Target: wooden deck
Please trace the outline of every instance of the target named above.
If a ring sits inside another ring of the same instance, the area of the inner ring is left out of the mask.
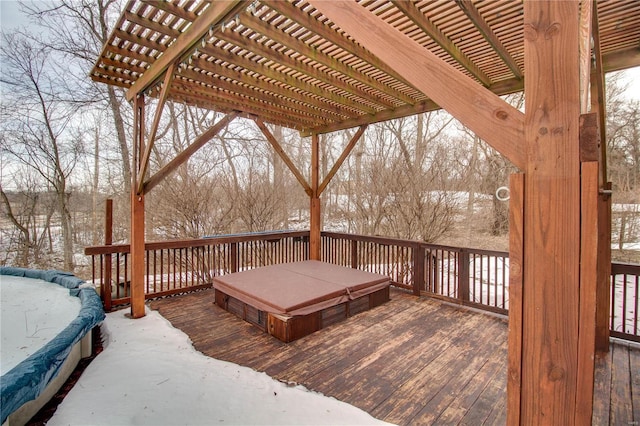
[[[283,381],[297,383],[365,410],[377,418],[400,425],[417,424],[504,424],[506,420],[507,321],[503,319],[456,307],[426,298],[417,298],[401,291],[392,291],[390,302],[291,343],[285,344],[214,305],[213,289],[150,302],[151,308],[156,309],[175,326],[189,335],[196,349],[209,356],[247,366]],[[596,369],[594,425],[631,425],[640,420],[640,349],[612,343],[612,352],[598,359]]]

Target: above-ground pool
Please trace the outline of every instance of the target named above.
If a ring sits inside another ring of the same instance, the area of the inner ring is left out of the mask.
[[[7,267],[0,267],[0,297],[2,305],[2,343],[0,398],[1,423],[25,423],[53,396],[73,370],[80,358],[91,354],[90,331],[105,318],[100,298],[94,289],[72,274],[58,271],[44,271]]]

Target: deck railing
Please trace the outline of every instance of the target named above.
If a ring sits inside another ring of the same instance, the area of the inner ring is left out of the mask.
[[[323,260],[329,262],[390,276],[393,286],[411,290],[417,295],[421,294],[502,314],[508,314],[508,253],[504,252],[464,248],[430,244],[413,241],[338,233],[322,232]]]
[[[640,342],[640,265],[634,264],[616,263],[612,263],[611,307],[610,324],[610,332],[611,336],[625,339]]]
[[[508,291],[508,252],[482,250],[429,244],[397,239],[328,232],[322,232],[322,261],[386,275],[390,277],[394,286],[411,291],[417,295],[424,295],[505,315],[509,306]],[[147,299],[210,287],[214,276],[280,263],[309,259],[308,231],[295,232],[277,232],[234,235],[188,240],[150,243],[146,245],[147,261],[145,292]],[[640,265],[612,263],[610,335],[620,338],[640,342]],[[88,247],[84,253],[92,257],[93,281],[100,286],[105,307],[108,311],[114,306],[130,303],[130,265],[128,245]]]
[[[308,259],[308,240],[309,232],[277,232],[234,235],[197,239],[147,243],[145,247],[146,251],[145,293],[147,299],[211,287],[213,277],[230,273],[267,265]],[[106,310],[110,310],[116,306],[130,303],[130,245],[106,245],[86,248],[84,253],[92,257],[92,281],[99,286]]]

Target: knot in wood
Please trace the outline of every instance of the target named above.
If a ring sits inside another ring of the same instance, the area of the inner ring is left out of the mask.
[[[544,33],[545,40],[549,40],[560,32],[560,24],[556,22],[555,22],[548,26]]]
[[[537,40],[538,36],[538,31],[536,27],[532,24],[525,24],[523,29],[524,33],[524,39],[529,41],[533,41]]]
[[[548,376],[551,381],[558,381],[563,379],[565,375],[565,373],[564,369],[559,366],[555,365],[553,365],[550,370]]]
[[[495,112],[496,119],[497,118],[504,121],[508,119],[509,115],[506,111],[499,109]]]

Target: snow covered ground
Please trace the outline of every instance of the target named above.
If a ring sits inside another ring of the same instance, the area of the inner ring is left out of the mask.
[[[343,402],[309,391],[303,387],[284,384],[254,370],[207,357],[195,350],[187,336],[181,331],[175,328],[156,311],[147,311],[147,316],[136,321],[125,317],[126,310],[109,313],[102,326],[105,348],[92,362],[59,407],[48,425],[90,424],[95,425],[147,425],[296,424],[342,424],[357,425],[384,424],[363,411]]]

